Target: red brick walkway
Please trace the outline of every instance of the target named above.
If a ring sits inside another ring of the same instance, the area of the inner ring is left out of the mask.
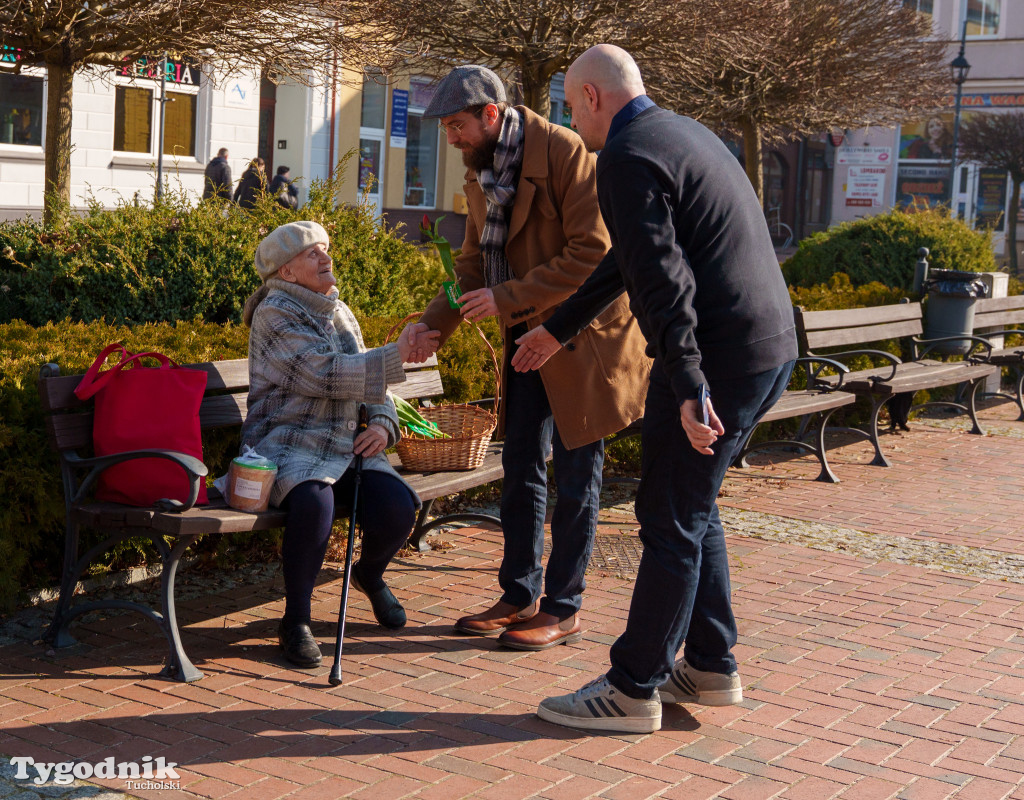
[[[992,580],[733,535],[731,539],[735,609],[742,633],[737,652],[746,686],[744,704],[733,708],[667,707],[662,731],[651,735],[587,736],[542,722],[533,713],[540,698],[571,690],[606,669],[608,646],[623,627],[632,586],[628,579],[591,575],[585,608],[586,635],[582,643],[536,654],[502,650],[492,641],[451,636],[452,621],[463,612],[494,597],[500,536],[489,530],[452,535],[456,550],[401,560],[393,574],[394,588],[409,610],[410,626],[395,636],[374,626],[366,601],[357,595],[351,610],[343,686],[329,690],[325,667],[313,673],[293,672],[279,658],[274,637],[283,602],[274,581],[181,603],[185,644],[206,678],[185,686],[155,678],[163,654],[150,623],[130,615],[80,623],[73,630],[83,643],[54,657],[30,642],[0,647],[0,753],[47,761],[164,758],[179,763],[180,789],[131,793],[151,798],[427,798],[676,799],[873,798],[993,800],[1024,796],[1024,581]],[[889,470],[862,465],[857,447],[836,454],[839,487],[813,483],[813,464],[793,462],[730,477],[724,502],[739,508],[928,540],[1024,552],[1024,438],[974,437],[915,424],[911,435],[885,438],[895,466]],[[341,582],[326,571],[314,598],[315,633],[330,643]],[[123,781],[100,781],[124,792]]]

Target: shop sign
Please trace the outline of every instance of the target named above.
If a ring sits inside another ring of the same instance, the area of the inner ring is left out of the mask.
[[[408,90],[392,89],[392,97],[390,143],[390,147],[403,149],[407,146],[409,94]]]
[[[116,75],[136,80],[150,80],[159,82],[161,78],[161,66],[163,62],[163,58],[148,58],[144,57],[131,61],[126,61],[123,66],[116,70]],[[166,82],[181,85],[198,85],[200,77],[200,70],[195,63],[168,58],[165,66]]]
[[[873,207],[883,205],[886,170],[886,167],[866,167],[850,166],[846,187],[846,205],[856,207]]]
[[[948,166],[901,166],[897,171],[896,194],[896,207],[908,210],[921,210],[935,207],[948,202],[950,174]]]
[[[996,231],[1003,231],[1006,210],[1007,176],[1006,171],[990,168],[983,168],[978,171],[977,191],[975,202],[975,227],[980,228],[989,227]]]
[[[12,48],[3,44],[0,48],[0,63],[15,63],[21,60],[21,48]]]
[[[992,108],[1003,107],[1019,107],[1024,106],[1024,94],[1019,93],[1015,94],[978,94],[966,95],[961,98],[961,106],[965,108],[992,107]],[[948,105],[955,105],[955,99],[950,96]]]
[[[836,150],[836,164],[841,165],[873,165],[890,163],[892,156],[891,148],[887,147],[841,147]]]

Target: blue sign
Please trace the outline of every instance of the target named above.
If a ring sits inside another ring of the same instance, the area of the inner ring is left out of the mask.
[[[393,89],[392,94],[391,123],[390,134],[392,141],[392,146],[404,147],[408,129],[408,116],[409,94],[408,90]],[[396,143],[396,139],[401,140],[400,144]]]

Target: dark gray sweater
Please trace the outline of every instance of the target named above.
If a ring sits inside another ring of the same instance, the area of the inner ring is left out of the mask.
[[[797,356],[792,306],[759,202],[740,164],[716,135],[696,121],[653,106],[639,114],[608,141],[598,158],[597,179],[600,207],[611,236],[613,248],[580,289],[543,325],[563,344],[577,334],[625,289],[633,312],[648,342],[647,354],[658,359],[668,375],[679,403],[696,395],[696,387],[707,379],[743,377],[779,366]]]

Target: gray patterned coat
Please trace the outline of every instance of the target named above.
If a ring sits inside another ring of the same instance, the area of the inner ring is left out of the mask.
[[[248,414],[242,429],[242,442],[276,463],[279,469],[270,502],[277,507],[297,484],[311,480],[333,484],[351,464],[360,403],[367,403],[370,421],[387,429],[390,447],[400,436],[394,402],[387,393],[388,385],[406,380],[396,343],[366,350],[357,321],[349,308],[333,293],[327,296],[277,278],[267,280],[268,293],[253,314],[249,343],[249,375]],[[396,474],[383,453],[364,460],[364,468]]]

